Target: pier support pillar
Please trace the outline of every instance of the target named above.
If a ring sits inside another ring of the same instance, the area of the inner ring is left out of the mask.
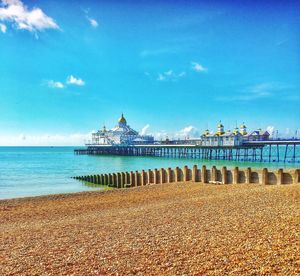
[[[201,170],[202,180],[203,183],[208,183],[207,176],[207,170],[205,165],[203,165]]]
[[[263,168],[262,173],[262,184],[264,185],[268,184],[268,172],[267,168]]]
[[[251,169],[252,168],[248,167],[245,172],[246,182],[246,184],[250,184],[251,180]]]
[[[233,184],[238,184],[239,168],[237,167],[236,166],[233,170]]]
[[[226,166],[223,166],[222,169],[221,173],[222,177],[222,183],[224,184],[228,184],[227,174],[227,170]]]
[[[199,182],[198,177],[198,170],[197,165],[194,165],[192,169],[192,181],[195,182]]]

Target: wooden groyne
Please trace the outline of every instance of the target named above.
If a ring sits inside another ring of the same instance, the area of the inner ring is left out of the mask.
[[[177,167],[173,169],[171,168],[165,168],[149,170],[111,173],[94,175],[79,176],[73,177],[75,179],[101,185],[117,188],[125,188],[148,185],[155,184],[182,182],[195,182],[217,184],[248,184],[252,183],[268,185],[277,184],[295,184],[300,183],[300,169],[293,169],[285,170],[281,169],[269,171],[267,168],[259,169],[254,169],[250,168],[242,169],[236,167],[233,169],[228,169],[225,167],[218,169],[214,166],[209,169],[205,166],[198,168],[196,164],[191,168],[185,166],[182,168]]]

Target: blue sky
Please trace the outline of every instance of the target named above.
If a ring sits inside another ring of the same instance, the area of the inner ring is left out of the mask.
[[[207,128],[213,130],[221,119],[227,129],[243,122],[251,129],[266,128],[278,130],[283,134],[294,135],[295,130],[300,130],[300,26],[299,1],[245,1],[239,4],[233,1],[174,1],[38,1],[0,0],[0,121],[0,145],[17,144],[80,144],[90,131],[100,128],[104,123],[109,127],[113,127],[122,111],[131,126],[138,130],[143,129],[158,136],[195,135]]]

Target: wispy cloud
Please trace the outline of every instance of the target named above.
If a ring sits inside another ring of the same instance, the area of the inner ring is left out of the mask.
[[[48,86],[52,88],[56,88],[60,89],[64,88],[64,84],[62,82],[50,80],[49,82],[48,80]]]
[[[6,33],[7,29],[6,25],[1,23],[0,24],[0,30],[2,33]]]
[[[175,138],[185,139],[190,138],[196,138],[200,136],[199,132],[197,128],[191,125],[190,125],[176,132],[174,136],[175,136]]]
[[[87,18],[92,27],[97,28],[99,24],[98,23],[95,19],[88,17]]]
[[[286,99],[290,99],[291,95],[288,93],[292,92],[291,87],[291,86],[280,83],[264,82],[266,83],[262,83],[247,87],[246,88],[239,91],[234,95],[230,97],[221,97],[217,98],[218,100],[227,101],[250,101],[268,98],[276,97],[280,96],[285,98]]]
[[[183,71],[179,73],[175,73],[174,71],[170,69],[170,70],[167,71],[162,73],[159,73],[157,79],[159,81],[176,81],[181,78],[186,76],[186,72]]]
[[[148,130],[150,126],[149,124],[146,124],[142,129],[140,133],[142,135],[146,135]]]
[[[67,78],[67,84],[75,85],[79,86],[83,86],[85,85],[85,81],[82,80],[82,79],[74,77],[75,76],[71,75]]]
[[[202,64],[195,62],[190,63],[192,64],[192,69],[195,71],[201,73],[199,72],[203,72],[207,71],[207,67],[206,69],[203,65],[200,65]]]
[[[30,32],[35,32],[42,31],[46,29],[59,29],[59,27],[53,18],[48,16],[39,8],[34,8],[31,10],[24,5],[22,1],[18,0],[1,0],[2,6],[0,9],[0,21],[11,22],[13,27],[16,27],[17,29],[26,30]],[[1,30],[3,33],[3,26]]]

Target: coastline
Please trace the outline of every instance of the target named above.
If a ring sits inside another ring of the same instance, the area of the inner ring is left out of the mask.
[[[299,247],[298,228],[300,220],[300,186],[296,184],[286,185],[264,185],[259,184],[223,185],[202,184],[189,182],[147,186],[128,189],[121,189],[63,194],[3,200],[0,201],[1,236],[0,267],[1,274],[59,274],[63,273],[124,274],[146,273],[171,275],[176,273],[185,274],[201,273],[214,274],[235,273],[239,274],[266,273],[294,274],[299,272]]]

